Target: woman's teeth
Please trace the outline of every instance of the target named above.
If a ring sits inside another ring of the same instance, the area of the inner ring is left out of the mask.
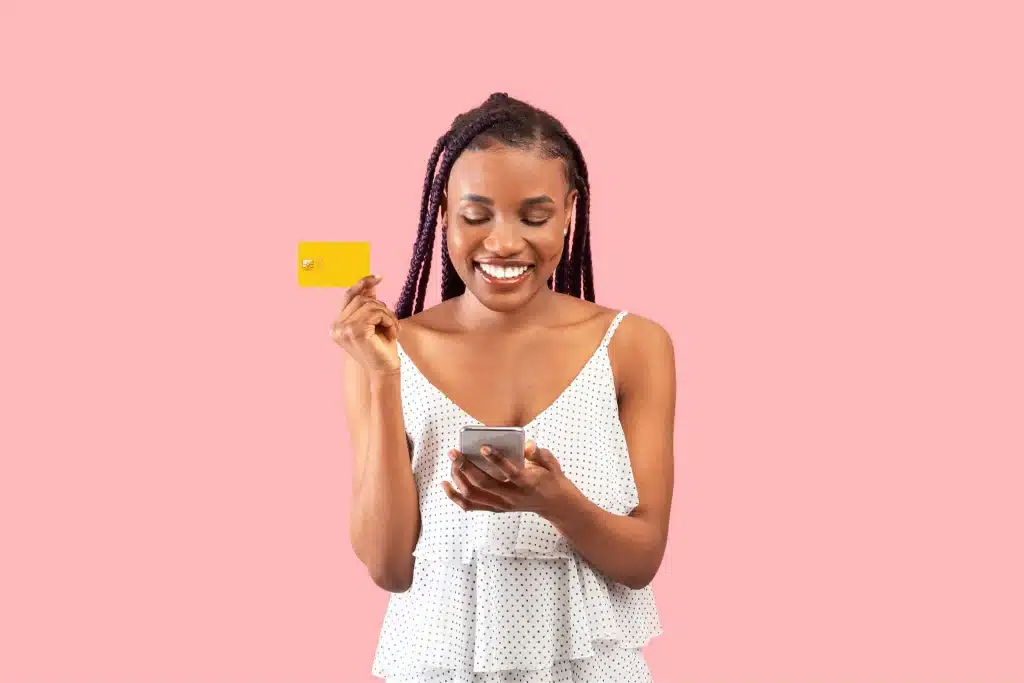
[[[491,264],[477,263],[478,267],[485,273],[490,276],[497,279],[514,279],[524,274],[529,268],[529,266],[522,266],[508,267],[489,265]]]

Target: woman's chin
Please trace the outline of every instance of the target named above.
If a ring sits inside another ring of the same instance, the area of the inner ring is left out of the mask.
[[[504,291],[496,291],[492,288],[474,282],[472,286],[467,288],[474,297],[487,309],[495,312],[504,313],[514,312],[528,303],[537,293],[539,288],[535,286],[518,287]]]

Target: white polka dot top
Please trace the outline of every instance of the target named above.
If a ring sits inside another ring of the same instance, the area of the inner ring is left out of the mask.
[[[371,673],[395,682],[468,683],[634,683],[648,683],[651,678],[640,648],[662,632],[651,585],[635,591],[606,577],[582,558],[550,523],[535,513],[465,512],[449,499],[439,484],[450,477],[449,449],[457,448],[460,428],[478,422],[429,382],[399,346],[404,421],[413,446],[411,463],[419,495],[421,530],[415,550],[414,578],[410,590],[390,596]],[[617,314],[596,351],[561,396],[524,427],[527,437],[554,454],[567,477],[594,503],[615,514],[628,515],[639,501],[619,414],[608,346],[626,311]]]

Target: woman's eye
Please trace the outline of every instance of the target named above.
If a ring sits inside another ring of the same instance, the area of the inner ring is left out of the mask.
[[[537,227],[542,225],[546,223],[549,219],[545,218],[534,220],[524,218],[523,222],[530,226]]]
[[[472,218],[467,216],[463,216],[463,220],[470,225],[479,225],[487,222],[489,219],[488,217]]]

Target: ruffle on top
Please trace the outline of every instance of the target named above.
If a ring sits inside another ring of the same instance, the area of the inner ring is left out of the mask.
[[[436,669],[482,672],[555,669],[561,661],[590,658],[612,646],[629,649],[642,647],[661,632],[650,586],[636,591],[606,579],[585,563],[571,557],[545,559],[482,554],[470,564],[418,559],[413,586],[408,592],[391,596],[372,672],[377,676],[400,676]]]

